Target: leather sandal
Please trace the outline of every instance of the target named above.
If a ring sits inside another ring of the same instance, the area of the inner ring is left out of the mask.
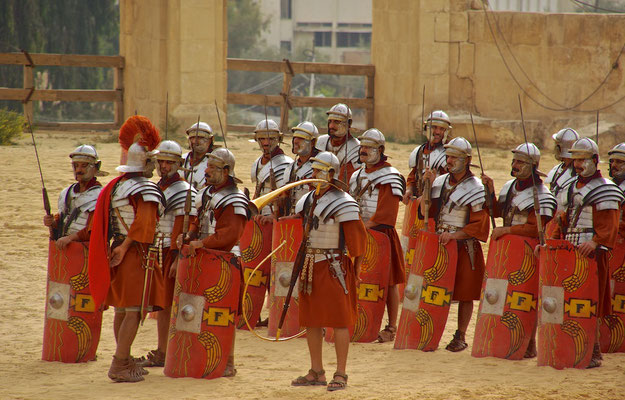
[[[348,375],[343,373],[336,372],[333,374],[333,378],[329,383],[327,387],[327,391],[331,391],[329,392],[345,389],[347,385]],[[343,378],[343,382],[336,379],[337,377],[342,378]]]
[[[468,346],[468,345],[465,340],[465,333],[458,330],[456,330],[456,331],[453,338],[450,343],[446,346],[446,350],[453,352],[459,352],[465,350]]]
[[[524,355],[524,358],[533,358],[537,356],[537,352],[535,339],[533,337],[529,342],[528,347]]]
[[[134,367],[134,362],[130,359],[121,359],[113,356],[113,360],[111,364],[110,368],[108,372],[108,377],[115,382],[136,382],[143,381],[144,377]]]
[[[327,385],[327,380],[321,380],[319,376],[325,375],[325,371],[323,369],[319,371],[314,371],[313,369],[309,369],[308,374],[304,376],[300,376],[293,380],[291,383],[292,386],[323,386]],[[311,380],[305,376],[310,375],[314,378]]]
[[[140,359],[136,358],[134,360],[136,364],[140,367],[147,367],[145,368],[154,367],[164,367],[165,360],[166,358],[166,354],[162,352],[158,349],[149,352],[145,357],[141,357]]]
[[[379,332],[377,340],[380,343],[389,342],[394,341],[396,335],[397,329],[397,328],[387,324],[383,330]]]

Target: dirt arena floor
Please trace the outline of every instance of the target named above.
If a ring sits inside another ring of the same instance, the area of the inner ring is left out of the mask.
[[[281,343],[263,342],[245,330],[236,333],[236,364],[239,374],[232,379],[199,380],[190,378],[176,379],[165,377],[160,369],[152,369],[144,382],[133,384],[114,384],[106,376],[114,349],[111,311],[105,312],[97,361],[84,364],[67,364],[41,361],[46,282],[48,232],[42,223],[43,212],[39,174],[30,137],[23,135],[17,145],[0,147],[0,158],[3,171],[0,180],[0,358],[0,399],[67,399],[72,398],[103,399],[236,399],[311,399],[316,397],[351,399],[396,399],[400,398],[455,399],[625,399],[625,354],[605,354],[603,367],[592,370],[559,370],[536,366],[536,359],[519,361],[471,357],[470,350],[454,354],[442,349],[428,353],[410,350],[392,350],[392,344],[352,344],[348,363],[349,383],[347,390],[330,394],[322,387],[296,388],[290,386],[290,380],[306,372],[309,364],[305,339],[298,339]],[[59,191],[74,181],[68,154],[81,143],[95,143],[103,163],[103,169],[112,172],[119,162],[119,144],[111,142],[106,134],[42,133],[37,135],[45,182],[55,210]],[[482,149],[482,157],[486,170],[494,179],[498,191],[509,178],[511,154],[508,150]],[[227,142],[237,158],[236,173],[250,187],[249,169],[252,162],[259,154],[257,146],[241,137],[230,137]],[[156,346],[156,321],[149,319],[139,332],[132,353],[141,356]],[[387,150],[391,163],[404,174],[408,173],[407,158],[414,146],[390,143]],[[454,304],[441,344],[447,344],[456,328],[456,308]],[[333,345],[324,344],[325,368],[330,376],[335,369]],[[555,163],[550,150],[544,150],[541,170],[547,172]],[[468,344],[472,343],[478,302],[467,337]],[[396,227],[401,230],[403,206]],[[108,183],[114,176],[113,172],[101,182]]]

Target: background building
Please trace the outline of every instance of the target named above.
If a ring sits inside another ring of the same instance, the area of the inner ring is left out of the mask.
[[[259,0],[264,15],[270,18],[269,26],[262,36],[267,46],[279,48],[289,53],[293,59],[312,59],[314,50],[315,60],[339,63],[369,63],[372,26],[372,0],[318,0],[314,1],[304,0]]]

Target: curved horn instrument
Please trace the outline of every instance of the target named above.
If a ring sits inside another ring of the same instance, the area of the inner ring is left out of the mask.
[[[306,184],[319,183],[329,183],[325,180],[321,179],[305,179],[299,181],[293,182],[281,187],[266,194],[255,199],[250,201],[250,208],[253,214],[258,214],[261,209],[274,200],[278,196],[286,191],[298,186]],[[333,186],[335,185],[329,184]]]

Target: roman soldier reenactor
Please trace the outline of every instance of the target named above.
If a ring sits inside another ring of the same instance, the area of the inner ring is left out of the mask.
[[[424,122],[422,129],[423,134],[429,139],[425,143],[418,146],[413,150],[409,157],[409,164],[410,172],[407,179],[407,186],[405,195],[403,200],[406,205],[411,197],[417,197],[421,196],[423,183],[422,176],[426,166],[436,172],[436,176],[446,173],[446,161],[444,145],[452,129],[452,126],[448,115],[443,110],[438,110],[431,113]]]
[[[351,135],[350,130],[352,123],[352,113],[350,108],[346,105],[342,103],[338,103],[325,113],[328,115],[328,134],[321,135],[317,141],[316,148],[320,151],[328,151],[334,154],[338,159],[340,163],[341,169],[335,178],[347,184],[348,184],[352,174],[356,170],[361,166],[359,159],[359,141]]]
[[[315,147],[317,139],[319,135],[318,129],[313,122],[305,121],[291,129],[293,134],[292,144],[293,152],[296,156],[295,161],[288,165],[284,172],[282,185],[301,180],[310,178],[312,174],[312,164],[311,157],[315,156],[320,152]],[[286,201],[286,210],[288,214],[293,214],[296,202],[309,190],[306,186],[302,185],[292,189],[285,195]]]
[[[559,202],[560,200],[560,195],[567,186],[576,179],[576,173],[570,151],[571,146],[580,138],[579,134],[571,128],[564,128],[553,135],[552,137],[555,142],[554,156],[560,163],[552,168],[544,181]]]
[[[359,137],[360,143],[360,162],[364,165],[352,175],[350,182],[350,193],[360,205],[362,219],[366,227],[382,232],[388,236],[391,247],[391,254],[390,265],[381,267],[390,268],[387,299],[386,303],[388,316],[388,324],[378,335],[378,342],[386,342],[394,340],[397,329],[397,320],[399,304],[399,293],[397,285],[405,282],[405,264],[400,242],[395,226],[400,202],[403,197],[406,186],[405,179],[399,172],[387,162],[387,157],[384,153],[385,147],[385,136],[377,129],[373,128],[366,131]]]
[[[165,197],[165,206],[160,208],[160,215],[157,226],[155,243],[160,252],[160,264],[162,268],[165,292],[165,308],[157,313],[158,346],[156,350],[152,350],[137,363],[143,367],[163,367],[165,362],[172,302],[176,277],[176,271],[179,258],[179,248],[175,240],[182,232],[185,213],[184,207],[188,191],[190,190],[194,201],[196,190],[178,174],[183,160],[181,146],[175,141],[167,140],[161,142],[155,152],[155,157],[158,164],[157,171],[160,178],[158,185]],[[193,206],[190,211],[190,215],[197,215]]]
[[[618,233],[620,213],[620,207],[625,199],[623,193],[615,183],[602,177],[598,168],[599,158],[598,146],[594,141],[588,138],[583,138],[576,141],[569,150],[571,155],[576,174],[574,181],[568,186],[561,196],[563,200],[564,212],[559,215],[558,227],[551,237],[555,239],[565,239],[575,246],[582,256],[594,258],[597,265],[598,278],[597,321],[606,314],[610,314],[611,304],[610,299],[608,250],[614,247]],[[599,323],[597,323],[597,334],[592,356],[588,368],[599,367],[602,359],[598,332]]]
[[[625,193],[625,143],[618,144],[608,152],[610,166],[609,173],[615,184]],[[625,238],[625,203],[621,207],[621,216],[619,224],[619,234]]]
[[[494,187],[493,180],[486,175],[482,175],[482,181],[493,198],[493,216],[503,218],[503,226],[492,228],[491,241],[497,240],[504,235],[515,235],[532,238],[538,238],[539,234],[536,216],[534,209],[533,184],[537,184],[537,190],[542,228],[554,217],[557,207],[557,202],[554,196],[542,182],[541,177],[546,176],[538,169],[540,160],[540,150],[532,143],[524,143],[519,145],[512,151],[513,157],[511,168],[511,175],[515,178],[505,183],[497,199],[494,195]],[[531,334],[524,358],[531,358],[536,357],[535,324],[532,332],[526,334]],[[524,249],[510,249],[522,253]],[[531,294],[538,298],[537,291]]]
[[[235,159],[233,154],[226,148],[217,148],[209,155],[206,173],[206,185],[196,196],[195,204],[197,211],[197,217],[193,219],[189,232],[191,238],[197,238],[189,241],[189,250],[191,255],[195,254],[196,249],[203,248],[229,252],[238,257],[241,255],[238,244],[250,215],[248,207],[249,199],[236,185],[242,182],[234,176]],[[234,377],[237,371],[234,366],[234,332],[230,354],[221,355],[228,358],[223,377]],[[235,293],[240,293],[241,288],[237,286],[228,288]],[[218,274],[219,270],[213,270],[209,273]]]
[[[294,160],[287,156],[279,146],[282,141],[283,134],[280,131],[276,122],[270,119],[263,119],[256,125],[254,139],[258,144],[263,154],[252,164],[251,175],[251,180],[255,185],[255,190],[253,198],[255,199],[276,189],[279,183],[283,182],[283,175],[285,170]],[[271,204],[264,207],[258,216],[258,222],[263,225],[272,222],[274,219],[283,215],[283,213],[276,204]]]
[[[312,158],[313,178],[327,180],[328,184],[320,184],[317,190],[311,191],[300,199],[296,206],[296,214],[304,219],[305,229],[308,234],[305,251],[306,255],[300,277],[299,300],[299,319],[300,325],[307,328],[307,340],[311,363],[311,367],[307,374],[292,381],[292,386],[302,386],[327,385],[327,391],[345,389],[347,382],[346,366],[350,340],[349,327],[355,324],[357,316],[357,302],[356,281],[366,244],[366,230],[360,217],[358,203],[348,194],[330,184],[336,182],[335,175],[340,168],[339,160],[333,153],[322,152]],[[327,384],[322,358],[323,328],[333,327],[337,362],[337,368],[332,380]]]
[[[205,179],[204,172],[207,166],[208,154],[214,150],[214,135],[211,126],[204,122],[194,123],[194,124],[186,130],[190,151],[183,155],[182,171],[184,172],[184,180],[191,182],[193,187],[198,190],[205,186]],[[190,181],[193,176],[193,182]]]
[[[89,256],[89,280],[96,306],[115,306],[114,327],[116,350],[107,376],[115,382],[139,382],[147,372],[136,364],[131,354],[131,347],[141,321],[147,313],[165,308],[162,271],[158,263],[158,249],[153,246],[158,218],[159,205],[165,206],[165,197],[157,185],[148,179],[152,176],[154,165],[150,152],[156,148],[160,141],[159,133],[146,117],[136,115],[129,118],[120,129],[119,140],[123,150],[121,165],[115,169],[122,174],[101,190],[94,214]],[[140,140],[134,144],[135,136]]]
[[[452,300],[458,300],[458,327],[451,342],[447,345],[446,349],[453,352],[461,351],[467,348],[465,334],[470,321],[473,309],[473,301],[479,299],[485,267],[482,249],[479,241],[487,241],[489,232],[489,213],[484,209],[485,197],[484,185],[470,171],[472,148],[469,142],[460,136],[445,144],[447,173],[437,177],[435,171],[428,169],[424,172],[424,178],[431,181],[431,203],[429,214],[436,222],[436,231],[440,236],[440,243],[444,245],[454,238],[458,244],[458,259]],[[425,202],[422,200],[419,218],[423,220]]]
[[[105,176],[109,173],[100,170],[101,162],[94,147],[84,144],[77,147],[69,156],[71,160],[76,182],[63,190],[58,198],[58,206],[59,212],[53,216],[52,215],[44,216],[44,225],[51,227],[58,232],[55,244],[60,249],[64,249],[68,243],[73,241],[88,242],[90,238],[91,220],[102,185],[97,179],[98,176]]]

